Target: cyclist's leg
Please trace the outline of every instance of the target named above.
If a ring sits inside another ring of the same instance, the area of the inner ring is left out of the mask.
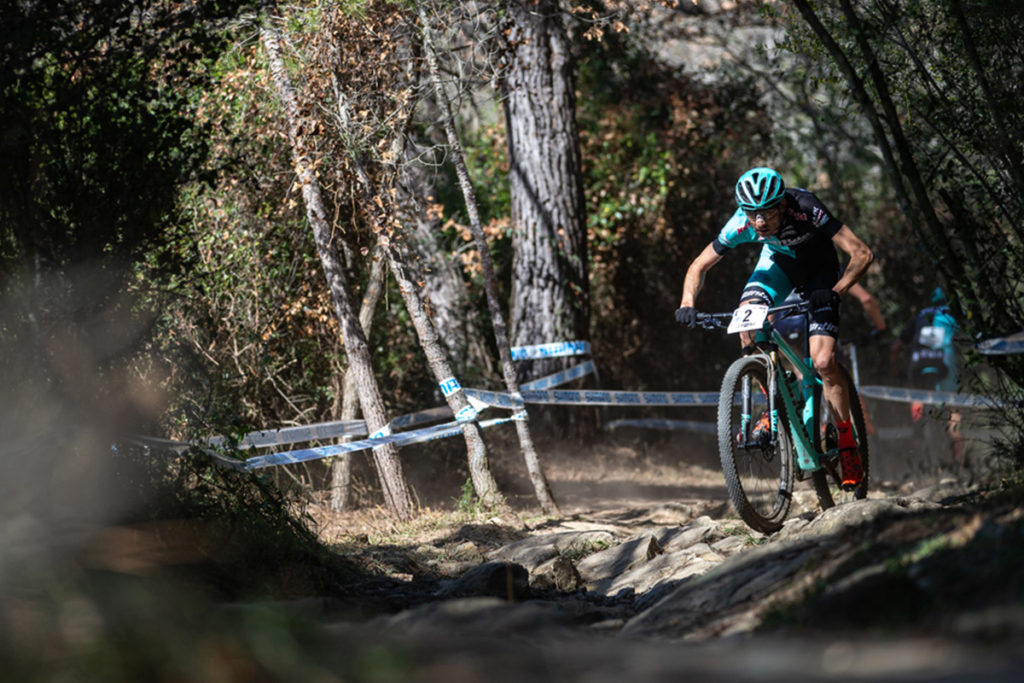
[[[840,371],[835,352],[836,339],[825,334],[816,334],[812,331],[809,343],[812,360],[816,370],[822,378],[823,390],[825,397],[839,421],[848,421],[850,416],[849,395],[849,388],[846,383],[845,375]]]
[[[770,306],[785,299],[793,289],[793,285],[786,273],[774,261],[769,250],[766,245],[762,250],[754,270],[747,282],[740,297],[740,305],[749,304],[758,304]],[[753,343],[755,334],[750,332],[740,332],[741,344],[745,347]]]
[[[838,306],[828,305],[811,311],[809,348],[815,369],[822,378],[823,392],[825,396],[839,420],[844,421],[849,420],[850,413],[849,400],[849,388],[846,383],[846,375],[840,371],[837,355],[839,324],[839,315]],[[828,278],[822,281],[810,283],[810,289],[831,288]]]

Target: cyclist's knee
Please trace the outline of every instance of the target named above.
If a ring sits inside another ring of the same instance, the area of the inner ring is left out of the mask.
[[[812,361],[816,371],[822,378],[825,381],[831,384],[840,382],[841,376],[835,354],[827,351],[819,351],[813,355]]]

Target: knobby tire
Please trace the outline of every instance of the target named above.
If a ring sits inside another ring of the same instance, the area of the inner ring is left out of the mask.
[[[764,448],[744,448],[740,442],[747,439],[741,432],[741,407],[735,404],[734,398],[742,389],[744,379],[749,378],[752,386],[750,395],[758,397],[760,406],[767,407],[767,368],[765,359],[754,356],[748,356],[735,361],[725,373],[719,399],[717,428],[721,461],[729,496],[736,512],[746,524],[756,531],[771,533],[780,529],[790,509],[794,479],[793,448],[785,413],[778,400],[780,423],[775,445]],[[752,419],[755,423],[759,412],[754,409]]]

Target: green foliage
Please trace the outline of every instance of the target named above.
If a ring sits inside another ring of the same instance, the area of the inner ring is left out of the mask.
[[[55,2],[4,3],[0,9],[0,110],[3,114],[0,154],[0,285],[6,321],[0,331],[0,342],[32,348],[31,364],[52,383],[69,381],[64,364],[75,357],[77,375],[91,379],[73,383],[96,393],[71,399],[87,405],[116,390],[124,364],[150,332],[151,310],[124,294],[134,263],[163,241],[165,227],[174,218],[177,192],[184,183],[200,178],[208,150],[203,123],[195,116],[196,95],[208,81],[210,61],[227,46],[223,23],[248,5],[244,2],[171,3],[160,0],[129,0],[88,4],[59,0]],[[150,266],[178,273],[174,264],[154,257]]]
[[[84,9],[76,2],[5,4],[0,19],[7,30],[0,46],[0,109],[4,114],[3,156],[7,161],[0,170],[0,225],[3,231],[0,270],[8,276],[21,262],[34,262],[37,269],[51,270],[89,261],[124,263],[156,236],[174,204],[173,196],[180,183],[194,175],[205,153],[205,143],[188,112],[190,90],[203,82],[202,60],[225,46],[216,22],[238,11],[244,3],[199,3],[201,8],[178,8],[167,2],[125,0]]]
[[[1020,144],[1024,115],[1016,104],[1024,66],[1018,58],[1024,39],[1020,28],[1024,7],[999,0],[965,3],[958,0],[931,3],[865,2],[849,10],[824,5],[815,10],[824,27],[798,35],[793,44],[813,57],[821,57],[823,32],[835,40],[837,47],[825,50],[836,88],[863,95],[855,98],[859,113],[876,124],[875,144],[891,152],[887,175],[901,204],[903,226],[896,236],[920,250],[918,262],[928,266],[913,270],[915,277],[892,290],[917,301],[905,307],[916,310],[936,283],[952,293],[952,306],[965,330],[974,339],[1005,335],[1024,328],[1024,307],[1020,282],[1024,281],[1024,234],[1019,221],[1024,195],[1024,150]],[[992,359],[1011,381],[1001,394],[1009,406],[1019,405],[1024,392],[1024,365],[1016,358]],[[854,74],[840,72],[834,60],[842,53]],[[1015,408],[1000,419],[1011,424],[1022,424]],[[897,276],[897,269],[889,268],[886,277]],[[1024,444],[1024,430],[1014,440]]]
[[[709,335],[681,334],[670,315],[678,301],[685,267],[711,240],[732,211],[731,186],[767,133],[766,121],[748,112],[759,110],[746,81],[705,85],[660,61],[626,35],[609,35],[604,42],[582,42],[579,47],[578,121],[580,126],[591,265],[591,295],[595,322],[591,335],[601,362],[602,379],[613,385],[634,388],[705,388],[720,381],[719,365],[731,360],[729,350]],[[700,301],[708,310],[732,306],[748,265],[742,256],[722,262]],[[693,364],[694,357],[705,357],[707,362]]]
[[[471,479],[467,479],[463,484],[461,488],[459,497],[454,500],[455,508],[457,512],[470,516],[474,516],[482,510],[482,505],[480,500],[476,495],[474,487]]]

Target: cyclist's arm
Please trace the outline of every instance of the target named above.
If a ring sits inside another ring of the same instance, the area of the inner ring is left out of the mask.
[[[835,245],[849,257],[849,261],[841,278],[833,288],[839,295],[846,293],[853,284],[857,282],[873,260],[873,254],[871,250],[863,241],[859,239],[845,223],[832,238]]]
[[[698,255],[690,265],[686,273],[680,307],[695,307],[696,298],[702,288],[705,275],[723,257],[714,249],[714,242],[712,242]]]
[[[863,286],[858,283],[854,283],[848,290],[848,294],[854,296],[860,303],[866,314],[878,331],[886,330],[887,326],[877,301]]]

